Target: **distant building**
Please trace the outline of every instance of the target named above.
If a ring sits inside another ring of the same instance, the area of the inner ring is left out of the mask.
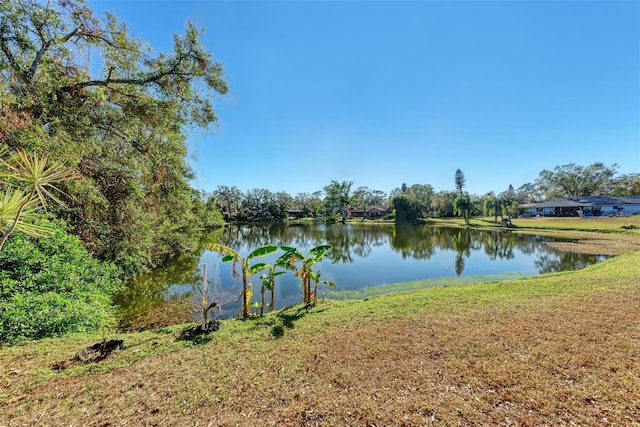
[[[365,209],[362,208],[350,207],[347,212],[349,218],[360,218],[365,217],[371,219],[380,218],[387,214],[391,212],[391,207],[387,206],[379,205],[369,206]]]
[[[539,203],[528,204],[520,205],[520,208],[525,214],[533,216],[627,216],[640,214],[640,196],[582,196],[567,198],[555,199]]]
[[[308,211],[306,210],[286,210],[287,215],[290,217],[292,217],[298,219],[306,217],[308,215]]]

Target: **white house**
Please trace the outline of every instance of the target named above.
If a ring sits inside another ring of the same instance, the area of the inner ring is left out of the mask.
[[[555,199],[539,203],[520,205],[521,209],[528,212],[532,216],[626,216],[640,214],[640,196],[583,196],[569,198]]]

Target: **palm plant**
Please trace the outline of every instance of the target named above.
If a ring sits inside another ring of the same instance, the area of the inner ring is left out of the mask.
[[[470,226],[470,222],[471,211],[473,207],[473,203],[470,198],[468,194],[462,194],[457,196],[454,202],[454,206],[455,214],[459,214],[463,216],[466,224]]]
[[[270,290],[270,300],[269,311],[273,311],[275,306],[275,277],[287,273],[284,271],[275,271],[276,267],[281,266],[277,263],[273,265],[268,267],[267,273],[262,274],[261,279],[262,283],[261,292],[261,316],[264,311],[265,300],[264,295],[266,290]]]
[[[502,214],[502,200],[492,195],[485,200],[484,204],[485,214],[494,216],[494,223],[497,223],[497,216],[501,216],[501,219],[503,219]]]
[[[249,264],[251,259],[262,257],[273,253],[278,250],[277,246],[268,245],[257,248],[244,258],[236,251],[224,245],[216,243],[209,243],[206,248],[224,255],[221,261],[226,262],[233,261],[232,274],[235,279],[242,279],[242,290],[239,298],[243,298],[242,317],[245,318],[249,316],[252,294],[251,286],[247,284],[247,278],[269,267],[267,263],[259,263],[252,265]],[[240,264],[242,275],[237,272],[237,264]]]
[[[76,177],[72,170],[57,162],[50,162],[46,156],[29,155],[19,149],[9,155],[7,146],[0,146],[0,184],[2,188],[0,195],[0,227],[2,235],[0,242],[0,251],[13,231],[18,230],[33,236],[43,236],[53,232],[49,227],[33,224],[39,210],[46,211],[48,198],[57,203],[64,206],[63,202],[58,198],[56,193],[64,194],[56,185],[62,182]]]
[[[300,277],[303,296],[303,301],[305,305],[311,305],[313,298],[313,303],[317,303],[317,287],[319,283],[327,284],[332,287],[336,286],[333,282],[327,281],[320,281],[320,271],[313,271],[312,266],[320,261],[326,254],[331,247],[330,245],[320,245],[311,249],[306,256],[299,252],[298,248],[288,247],[280,247],[286,252],[278,259],[277,263],[281,265],[285,265],[294,272],[295,276]],[[314,292],[311,291],[311,280],[314,280]],[[299,261],[300,267],[295,266]]]

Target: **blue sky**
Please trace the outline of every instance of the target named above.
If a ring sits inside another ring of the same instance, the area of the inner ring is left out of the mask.
[[[149,42],[156,52],[171,50],[173,33],[182,33],[186,20],[205,30],[202,42],[224,66],[231,93],[214,99],[220,125],[207,131],[189,130],[189,161],[197,174],[193,186],[210,191],[221,185],[234,185],[245,191],[255,187],[294,194],[317,191],[332,180],[354,181],[354,188],[363,185],[388,192],[402,184],[430,184],[437,190],[454,190],[454,172],[459,167],[466,176],[467,192],[482,194],[534,181],[541,170],[565,164],[618,163],[620,173],[640,172],[640,1],[215,1],[92,1],[88,2],[98,13],[108,9],[128,25],[133,35]]]

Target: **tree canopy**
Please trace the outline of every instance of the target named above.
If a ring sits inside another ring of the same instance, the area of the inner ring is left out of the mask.
[[[82,0],[62,0],[43,3],[35,0],[1,2],[0,9],[0,142],[28,152],[46,154],[53,159],[76,169],[83,179],[67,183],[64,189],[69,196],[68,209],[58,209],[57,214],[66,219],[92,252],[102,258],[116,261],[130,273],[153,265],[192,246],[186,237],[200,226],[193,212],[195,199],[200,196],[187,185],[192,173],[186,162],[185,126],[206,127],[217,122],[212,102],[215,95],[227,93],[222,67],[200,43],[200,31],[188,23],[183,35],[175,35],[172,52],[155,54],[143,41],[130,36],[126,25],[110,14],[98,18]]]
[[[326,211],[330,214],[341,214],[344,222],[347,216],[347,210],[352,201],[352,197],[351,188],[353,184],[353,181],[343,181],[341,182],[333,180],[323,189],[325,194],[324,205]]]
[[[573,164],[569,164],[557,166],[551,171],[546,169],[540,172],[539,177],[536,181],[536,185],[544,192],[546,198],[567,197],[572,197],[601,194],[606,195],[610,193],[617,167],[615,164],[609,167],[600,162],[596,162],[588,166],[584,166]]]

